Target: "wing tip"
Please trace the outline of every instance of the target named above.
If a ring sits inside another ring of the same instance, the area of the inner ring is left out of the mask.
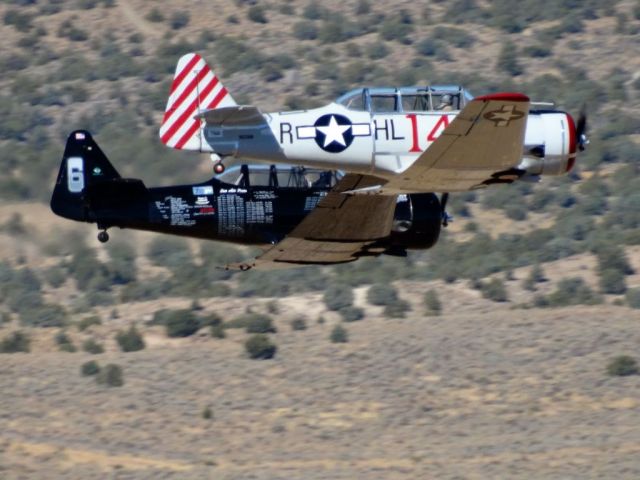
[[[496,93],[478,97],[474,98],[474,100],[485,101],[499,101],[522,102],[528,102],[530,101],[529,97],[523,94],[515,92],[499,92],[501,93]]]

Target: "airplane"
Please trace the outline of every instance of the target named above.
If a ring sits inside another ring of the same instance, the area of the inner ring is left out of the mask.
[[[472,190],[519,180],[536,181],[542,175],[561,175],[574,168],[577,152],[587,146],[585,114],[576,123],[570,114],[533,103],[521,93],[498,93],[475,98],[462,87],[444,86],[389,88],[362,88],[349,92],[330,104],[316,109],[262,114],[256,107],[238,105],[200,55],[189,53],[178,60],[160,131],[160,140],[175,149],[211,154],[217,176],[202,184],[147,188],[141,180],[121,178],[87,130],[77,130],[69,136],[51,202],[53,213],[73,220],[98,223],[100,242],[108,241],[107,229],[115,226],[262,246],[264,252],[255,259],[225,266],[230,269],[275,268],[314,264],[348,263],[364,256],[405,255],[408,249],[431,249],[450,218],[445,209],[449,192]],[[245,163],[227,170],[225,162],[232,159]]]

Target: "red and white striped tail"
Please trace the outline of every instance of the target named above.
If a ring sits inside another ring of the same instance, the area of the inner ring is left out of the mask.
[[[189,53],[179,58],[160,131],[160,138],[165,145],[177,149],[196,151],[206,151],[210,150],[203,138],[201,125],[203,120],[194,117],[199,113],[206,110],[237,105],[229,93],[199,54]]]

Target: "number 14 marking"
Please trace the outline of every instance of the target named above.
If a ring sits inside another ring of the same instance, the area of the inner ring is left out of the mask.
[[[418,123],[416,114],[407,114],[406,117],[411,121],[412,131],[412,146],[409,152],[420,152],[424,151],[420,147],[418,132]],[[449,124],[449,120],[447,115],[442,115],[427,136],[427,142],[434,142],[440,134]]]

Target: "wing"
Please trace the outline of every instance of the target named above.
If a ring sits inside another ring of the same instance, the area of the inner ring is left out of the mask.
[[[529,98],[521,94],[511,93],[503,93],[476,98],[469,103],[442,133],[408,169],[384,185],[384,192],[389,193],[428,191],[440,192],[465,191],[493,183],[511,181],[519,176],[515,168],[522,157],[522,150],[529,106]]]
[[[396,196],[366,195],[349,195],[342,192],[356,190],[380,183],[380,179],[366,175],[346,174],[306,218],[283,240],[249,263],[230,265],[226,268],[246,270],[253,267],[267,268],[279,268],[310,264],[329,264],[350,262],[367,253],[367,248],[372,246],[375,242],[388,236],[391,229],[396,203]]]

